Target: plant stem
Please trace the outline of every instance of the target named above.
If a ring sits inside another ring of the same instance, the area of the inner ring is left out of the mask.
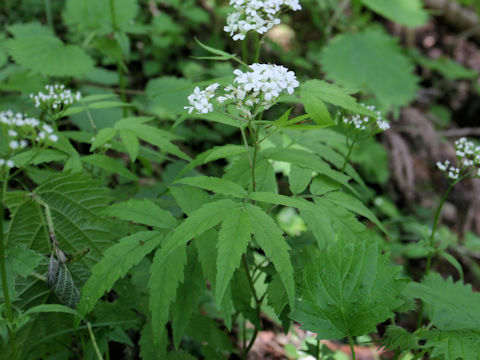
[[[262,40],[260,40],[258,34],[255,34],[255,52],[254,63],[258,63],[260,55],[261,46],[263,39],[263,37],[262,36]]]
[[[6,257],[4,239],[3,222],[4,224],[4,212],[3,199],[6,183],[6,179],[0,183],[1,187],[0,194],[0,267],[2,286],[5,302],[5,309],[8,320],[10,324],[9,329],[9,333],[12,346],[12,351],[14,359],[18,359],[17,346],[15,336],[15,331],[13,327],[13,314],[11,298],[10,297],[7,279],[6,260],[5,262]]]
[[[316,356],[317,360],[320,360],[320,348],[321,342],[320,344],[320,339],[317,340],[316,349]]]
[[[251,291],[255,301],[257,314],[259,320],[260,322],[261,303],[263,302],[259,299],[255,289],[253,281],[249,271],[248,262],[245,254],[243,254],[242,259],[242,263],[244,267],[247,277],[249,285]],[[255,327],[254,332],[248,346],[244,347],[242,359],[247,359],[248,353],[253,346],[254,343],[258,334],[258,329],[259,328]]]
[[[46,17],[47,21],[48,27],[54,31],[53,20],[51,5],[51,0],[44,0],[45,10]]]
[[[429,240],[429,250],[425,272],[425,276],[429,275],[431,269],[431,265],[432,259],[434,253],[431,249],[434,247],[435,241],[435,236],[436,230],[441,213],[444,205],[451,191],[456,184],[461,181],[465,177],[461,177],[450,184],[443,196],[438,207],[437,208],[435,214],[434,222],[432,228]],[[417,328],[420,328],[423,319],[424,303],[420,302],[419,313],[417,321]]]
[[[345,158],[344,165],[343,163],[342,170],[340,171],[344,172],[348,164],[349,159],[352,153],[354,145],[355,145],[355,140],[353,140],[349,146],[348,152]],[[347,144],[348,146],[348,142],[347,140]]]
[[[348,336],[348,338],[349,342],[352,355],[352,360],[356,360],[355,350],[354,348],[354,344],[352,336]]]
[[[99,360],[103,360],[102,354],[101,353],[96,342],[95,337],[93,333],[91,323],[89,322],[87,322],[87,326],[92,343],[96,353],[97,357]]]
[[[250,131],[252,138],[254,150],[252,162],[252,189],[254,193],[256,190],[255,172],[256,162],[259,145],[259,140],[258,142],[260,125],[258,125],[257,124],[255,132],[250,125]]]

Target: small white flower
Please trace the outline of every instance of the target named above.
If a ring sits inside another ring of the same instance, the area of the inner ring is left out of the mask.
[[[8,160],[7,162],[6,160],[6,166],[9,168],[13,168],[15,166],[13,161],[12,160]]]
[[[203,91],[198,87],[195,88],[193,93],[188,96],[188,101],[191,106],[186,106],[183,108],[188,110],[190,114],[195,110],[199,113],[203,114],[208,113],[213,111],[213,106],[210,100],[215,97],[215,92],[219,86],[218,82],[210,85]]]
[[[65,109],[69,106],[73,104],[81,99],[81,92],[73,93],[70,89],[66,89],[64,85],[55,84],[57,85],[46,85],[45,88],[47,91],[47,93],[40,92],[36,94],[30,94],[30,98],[34,101],[36,107],[41,107],[47,110],[53,110],[53,112],[66,110]]]
[[[15,150],[19,148],[20,146],[19,142],[15,140],[11,140],[13,141],[10,141],[9,145],[10,149]]]

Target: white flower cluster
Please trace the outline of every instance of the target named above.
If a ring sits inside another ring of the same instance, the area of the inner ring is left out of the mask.
[[[8,145],[9,150],[13,152],[19,150],[24,149],[32,143],[58,142],[58,137],[51,126],[36,119],[28,117],[21,113],[14,113],[10,110],[7,111],[0,112],[0,127],[4,132]]]
[[[447,160],[443,163],[437,161],[437,168],[444,172],[449,179],[453,180],[457,180],[461,175],[466,174],[473,170],[473,176],[480,177],[480,146],[475,146],[474,142],[468,141],[464,136],[455,142],[455,146],[456,156],[460,167],[451,166],[449,161]]]
[[[30,94],[30,98],[32,98],[35,103],[35,107],[39,108],[40,107],[46,110],[54,112],[60,112],[65,109],[72,105],[77,101],[81,100],[81,93],[79,92],[74,93],[63,85],[55,84],[57,85],[46,85],[45,88],[47,91],[47,93],[40,92],[37,94]]]
[[[354,115],[350,117],[344,117],[343,120],[344,124],[353,126],[357,130],[367,130],[367,128],[371,129],[373,126],[375,130],[385,131],[389,129],[390,125],[382,116],[381,111],[375,111],[375,106],[372,105],[368,106],[364,104],[360,104],[369,110],[374,111],[378,115],[374,118],[368,116]]]
[[[233,83],[224,88],[224,94],[216,98],[217,102],[221,104],[233,103],[247,118],[251,118],[253,108],[265,110],[274,105],[280,95],[285,92],[291,95],[299,84],[294,73],[283,66],[266,64],[258,64],[256,63],[249,66],[250,71],[244,72],[235,69],[234,73],[236,76]],[[190,105],[185,107],[190,113],[196,110],[200,113],[206,113],[214,111],[211,101],[215,96],[215,92],[220,85],[216,83],[206,88],[203,92],[197,87],[194,91],[188,98]]]
[[[227,26],[224,27],[224,31],[229,32],[234,40],[243,40],[247,32],[253,30],[260,34],[264,34],[274,26],[280,23],[278,16],[283,7],[287,7],[295,11],[302,10],[298,0],[230,0],[230,5],[234,7],[236,11],[228,15],[227,20]]]
[[[195,110],[199,113],[204,113],[202,114],[208,113],[213,111],[213,106],[211,103],[211,99],[215,97],[215,92],[220,85],[217,83],[215,83],[210,85],[203,91],[198,87],[195,88],[193,93],[188,96],[188,101],[191,106],[186,106],[183,108],[188,110],[190,114]]]

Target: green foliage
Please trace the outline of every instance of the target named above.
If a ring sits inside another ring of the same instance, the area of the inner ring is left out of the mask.
[[[428,20],[428,13],[423,8],[422,0],[391,0],[387,2],[380,0],[361,0],[363,4],[372,10],[382,15],[391,20],[410,27],[418,27],[424,25]]]
[[[464,360],[471,359],[478,359],[480,351],[480,332],[476,331],[444,331],[432,330],[424,333],[421,337],[426,340],[424,348],[431,349],[430,358],[434,359],[451,360],[456,360],[460,359]]]
[[[322,51],[321,62],[328,77],[343,86],[366,90],[374,95],[385,109],[406,105],[414,98],[417,88],[417,78],[413,74],[413,67],[409,59],[402,54],[395,40],[384,32],[373,28],[369,28],[356,34],[344,34],[336,36]]]
[[[400,268],[389,266],[389,255],[381,254],[378,245],[375,241],[349,242],[340,239],[337,244],[328,248],[326,255],[322,255],[314,262],[305,266],[302,282],[300,286],[300,296],[295,311],[290,315],[292,319],[302,324],[302,328],[317,333],[318,339],[338,339],[349,336],[359,336],[375,330],[377,324],[393,316],[393,312],[402,302],[398,296],[404,286],[404,281],[397,279]]]
[[[77,76],[91,71],[93,67],[93,60],[85,52],[82,48],[74,45],[66,45],[46,28],[36,23],[12,26],[9,29],[15,39],[8,40],[5,45],[9,53],[16,62],[30,70],[37,72],[43,75],[58,76]]]

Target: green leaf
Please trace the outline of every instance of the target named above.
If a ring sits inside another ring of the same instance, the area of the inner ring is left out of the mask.
[[[73,279],[71,273],[66,264],[61,263],[57,271],[52,288],[54,292],[57,296],[61,303],[72,308],[76,308],[78,302],[80,298],[80,292],[75,284]]]
[[[349,111],[366,115],[374,116],[376,114],[361,106],[354,97],[350,96],[353,92],[322,80],[309,80],[302,84],[300,88],[301,94],[308,95],[309,96],[342,108]]]
[[[183,152],[166,137],[166,132],[152,126],[143,124],[133,123],[130,125],[126,125],[121,128],[130,131],[139,138],[157,147],[161,150],[167,153],[177,156],[182,159],[189,161],[190,157]]]
[[[170,212],[163,209],[148,199],[139,200],[135,199],[131,199],[125,202],[115,203],[102,211],[102,215],[115,217],[129,221],[163,229],[170,229],[176,226],[177,222]]]
[[[214,177],[200,176],[192,177],[180,179],[175,182],[176,183],[184,184],[197,187],[217,193],[231,196],[239,198],[244,198],[248,196],[248,192],[239,185],[231,181],[226,180],[221,178]]]
[[[112,20],[111,4],[110,0],[67,0],[62,18],[67,25],[73,32],[83,33],[96,31],[103,35],[119,30],[127,30],[138,12],[138,5],[136,0],[112,0],[114,11],[115,21]]]
[[[6,261],[6,263],[10,266],[13,273],[25,277],[31,274],[41,262],[44,258],[42,255],[34,251],[18,246],[14,246],[8,250]]]
[[[186,332],[189,336],[201,343],[207,343],[214,348],[229,352],[233,352],[234,348],[231,343],[229,338],[226,333],[226,332],[219,329],[218,323],[214,319],[198,314],[194,314],[191,319],[188,325]]]
[[[136,181],[138,180],[138,177],[132,173],[127,169],[118,161],[109,156],[97,154],[91,154],[93,155],[84,156],[81,158],[83,162],[90,164],[106,171],[113,174],[117,174],[129,180]]]
[[[382,0],[360,0],[363,4],[379,14],[384,16],[389,19],[400,24],[410,27],[417,27],[425,25],[429,18],[427,11],[423,9],[423,4],[421,0],[390,0],[386,1]]]
[[[153,340],[155,344],[158,344],[165,334],[165,326],[169,319],[170,306],[176,297],[178,285],[184,281],[184,268],[187,260],[186,251],[186,246],[182,245],[169,252],[165,256],[165,251],[161,247],[156,253],[150,271],[150,278],[148,285],[150,295],[149,306],[152,318],[151,323],[153,331]]]
[[[387,329],[383,338],[383,343],[386,349],[393,351],[399,350],[402,351],[409,351],[417,349],[419,346],[418,344],[419,340],[414,334],[410,333],[402,327],[395,325],[388,325]]]
[[[165,76],[155,79],[151,79],[148,83],[145,89],[146,95],[153,101],[153,109],[158,109],[173,115],[183,114],[185,112],[184,108],[188,103],[187,98],[193,90],[193,85],[188,79]]]
[[[179,287],[177,291],[177,298],[172,306],[171,313],[172,323],[173,343],[176,348],[178,348],[179,344],[189,322],[191,316],[196,309],[200,300],[202,293],[205,287],[201,265],[197,258],[196,250],[193,246],[189,246],[187,252],[187,264],[185,270],[184,282]]]
[[[142,360],[162,360],[166,358],[166,353],[168,342],[167,334],[168,333],[164,332],[163,337],[157,341],[154,342],[153,332],[152,327],[150,322],[146,322],[140,333],[139,345],[140,347],[140,356]]]
[[[93,309],[98,300],[105,292],[110,291],[116,281],[125,276],[129,270],[159,245],[163,238],[163,233],[144,231],[125,237],[116,244],[105,251],[104,256],[92,269],[92,274],[82,289],[82,296],[78,305],[78,312],[82,318]]]
[[[388,233],[382,224],[377,218],[374,213],[370,210],[358,199],[343,192],[336,191],[334,192],[329,192],[323,196],[323,198],[345,208],[366,218],[376,225],[386,234]]]
[[[302,87],[300,90],[300,97],[302,101],[305,108],[306,113],[311,116],[314,121],[318,124],[326,127],[334,125],[334,122],[331,116],[325,103],[308,90],[308,88]]]
[[[299,209],[303,209],[312,210],[314,206],[309,202],[301,198],[291,197],[279,194],[272,193],[268,192],[256,192],[249,194],[249,199],[256,201],[264,202],[278,205],[282,205],[288,207],[294,207]]]
[[[329,78],[342,85],[348,87],[362,88],[374,94],[385,108],[404,106],[414,99],[417,89],[417,78],[413,73],[413,64],[402,53],[395,39],[384,32],[370,28],[355,34],[344,34],[336,36],[324,49],[321,56],[323,67]]]
[[[433,348],[429,358],[433,359],[452,360],[462,360],[478,359],[480,352],[480,331],[447,331],[431,330],[422,334],[421,338],[426,340],[426,344],[422,347],[427,348]]]
[[[313,173],[311,169],[307,169],[294,164],[290,166],[290,171],[288,176],[289,180],[289,187],[293,194],[299,194],[305,190],[312,179]]]
[[[295,285],[294,281],[292,264],[291,264],[289,252],[290,248],[283,236],[283,232],[278,226],[273,219],[260,208],[251,204],[246,204],[245,208],[250,217],[250,221],[255,239],[264,252],[267,258],[272,262],[284,285],[288,296],[290,307],[292,310],[294,307]]]
[[[123,130],[123,129],[119,131],[119,135],[128,152],[131,161],[134,162],[136,159],[138,155],[139,149],[139,141],[136,135],[132,132],[128,130]]]
[[[105,129],[101,129],[95,137],[92,143],[90,150],[91,152],[100,147],[104,145],[109,141],[113,139],[116,136],[117,132],[115,129],[111,128],[103,128]]]
[[[437,72],[446,78],[450,80],[463,79],[473,79],[478,78],[478,74],[475,70],[467,68],[463,66],[457,62],[449,58],[445,57],[440,57],[435,59],[431,59],[426,57],[422,55],[416,50],[411,50],[410,54],[414,59],[418,63],[422,66],[426,68]]]
[[[229,213],[240,205],[228,199],[224,199],[208,203],[204,205],[197,210],[191,213],[189,217],[181,223],[167,239],[162,247],[157,254],[158,262],[162,262],[176,249],[182,247],[188,243],[188,241],[220,223]]]
[[[476,330],[480,329],[480,293],[472,291],[471,285],[460,282],[454,283],[451,278],[444,280],[438,273],[431,273],[420,283],[410,283],[405,291],[407,295],[422,299],[425,304],[427,315],[433,325],[442,330],[447,331],[465,330],[469,329]]]
[[[226,290],[232,278],[235,271],[240,265],[242,256],[246,251],[251,239],[252,229],[249,216],[244,208],[236,208],[224,219],[219,233],[217,247],[218,247],[217,266],[215,293],[215,297],[217,304],[221,304]]]
[[[57,76],[76,76],[87,73],[92,70],[94,64],[91,58],[80,47],[73,45],[66,45],[49,31],[38,24],[27,24],[23,25],[16,25],[14,31],[10,28],[14,35],[14,39],[9,40],[4,44],[12,58],[19,64],[29,69],[44,75]]]
[[[41,304],[43,305],[38,305],[31,308],[26,311],[23,315],[29,315],[39,313],[46,313],[57,312],[71,314],[75,316],[78,316],[78,312],[75,310],[71,308],[62,305],[56,304]]]
[[[391,267],[389,256],[381,253],[377,242],[369,241],[361,241],[349,242],[340,240],[337,244],[329,247],[326,253],[322,253],[318,259],[305,266],[304,277],[300,288],[300,298],[294,311],[291,315],[292,319],[302,324],[302,328],[317,333],[318,339],[338,339],[350,336],[359,336],[376,331],[375,325],[395,315],[392,311],[402,303],[398,296],[404,286],[404,282],[396,279],[401,267]]]
[[[170,192],[175,199],[178,205],[185,214],[190,215],[196,210],[206,203],[210,202],[210,198],[208,194],[204,191],[200,189],[186,186],[173,186],[169,188]]]

